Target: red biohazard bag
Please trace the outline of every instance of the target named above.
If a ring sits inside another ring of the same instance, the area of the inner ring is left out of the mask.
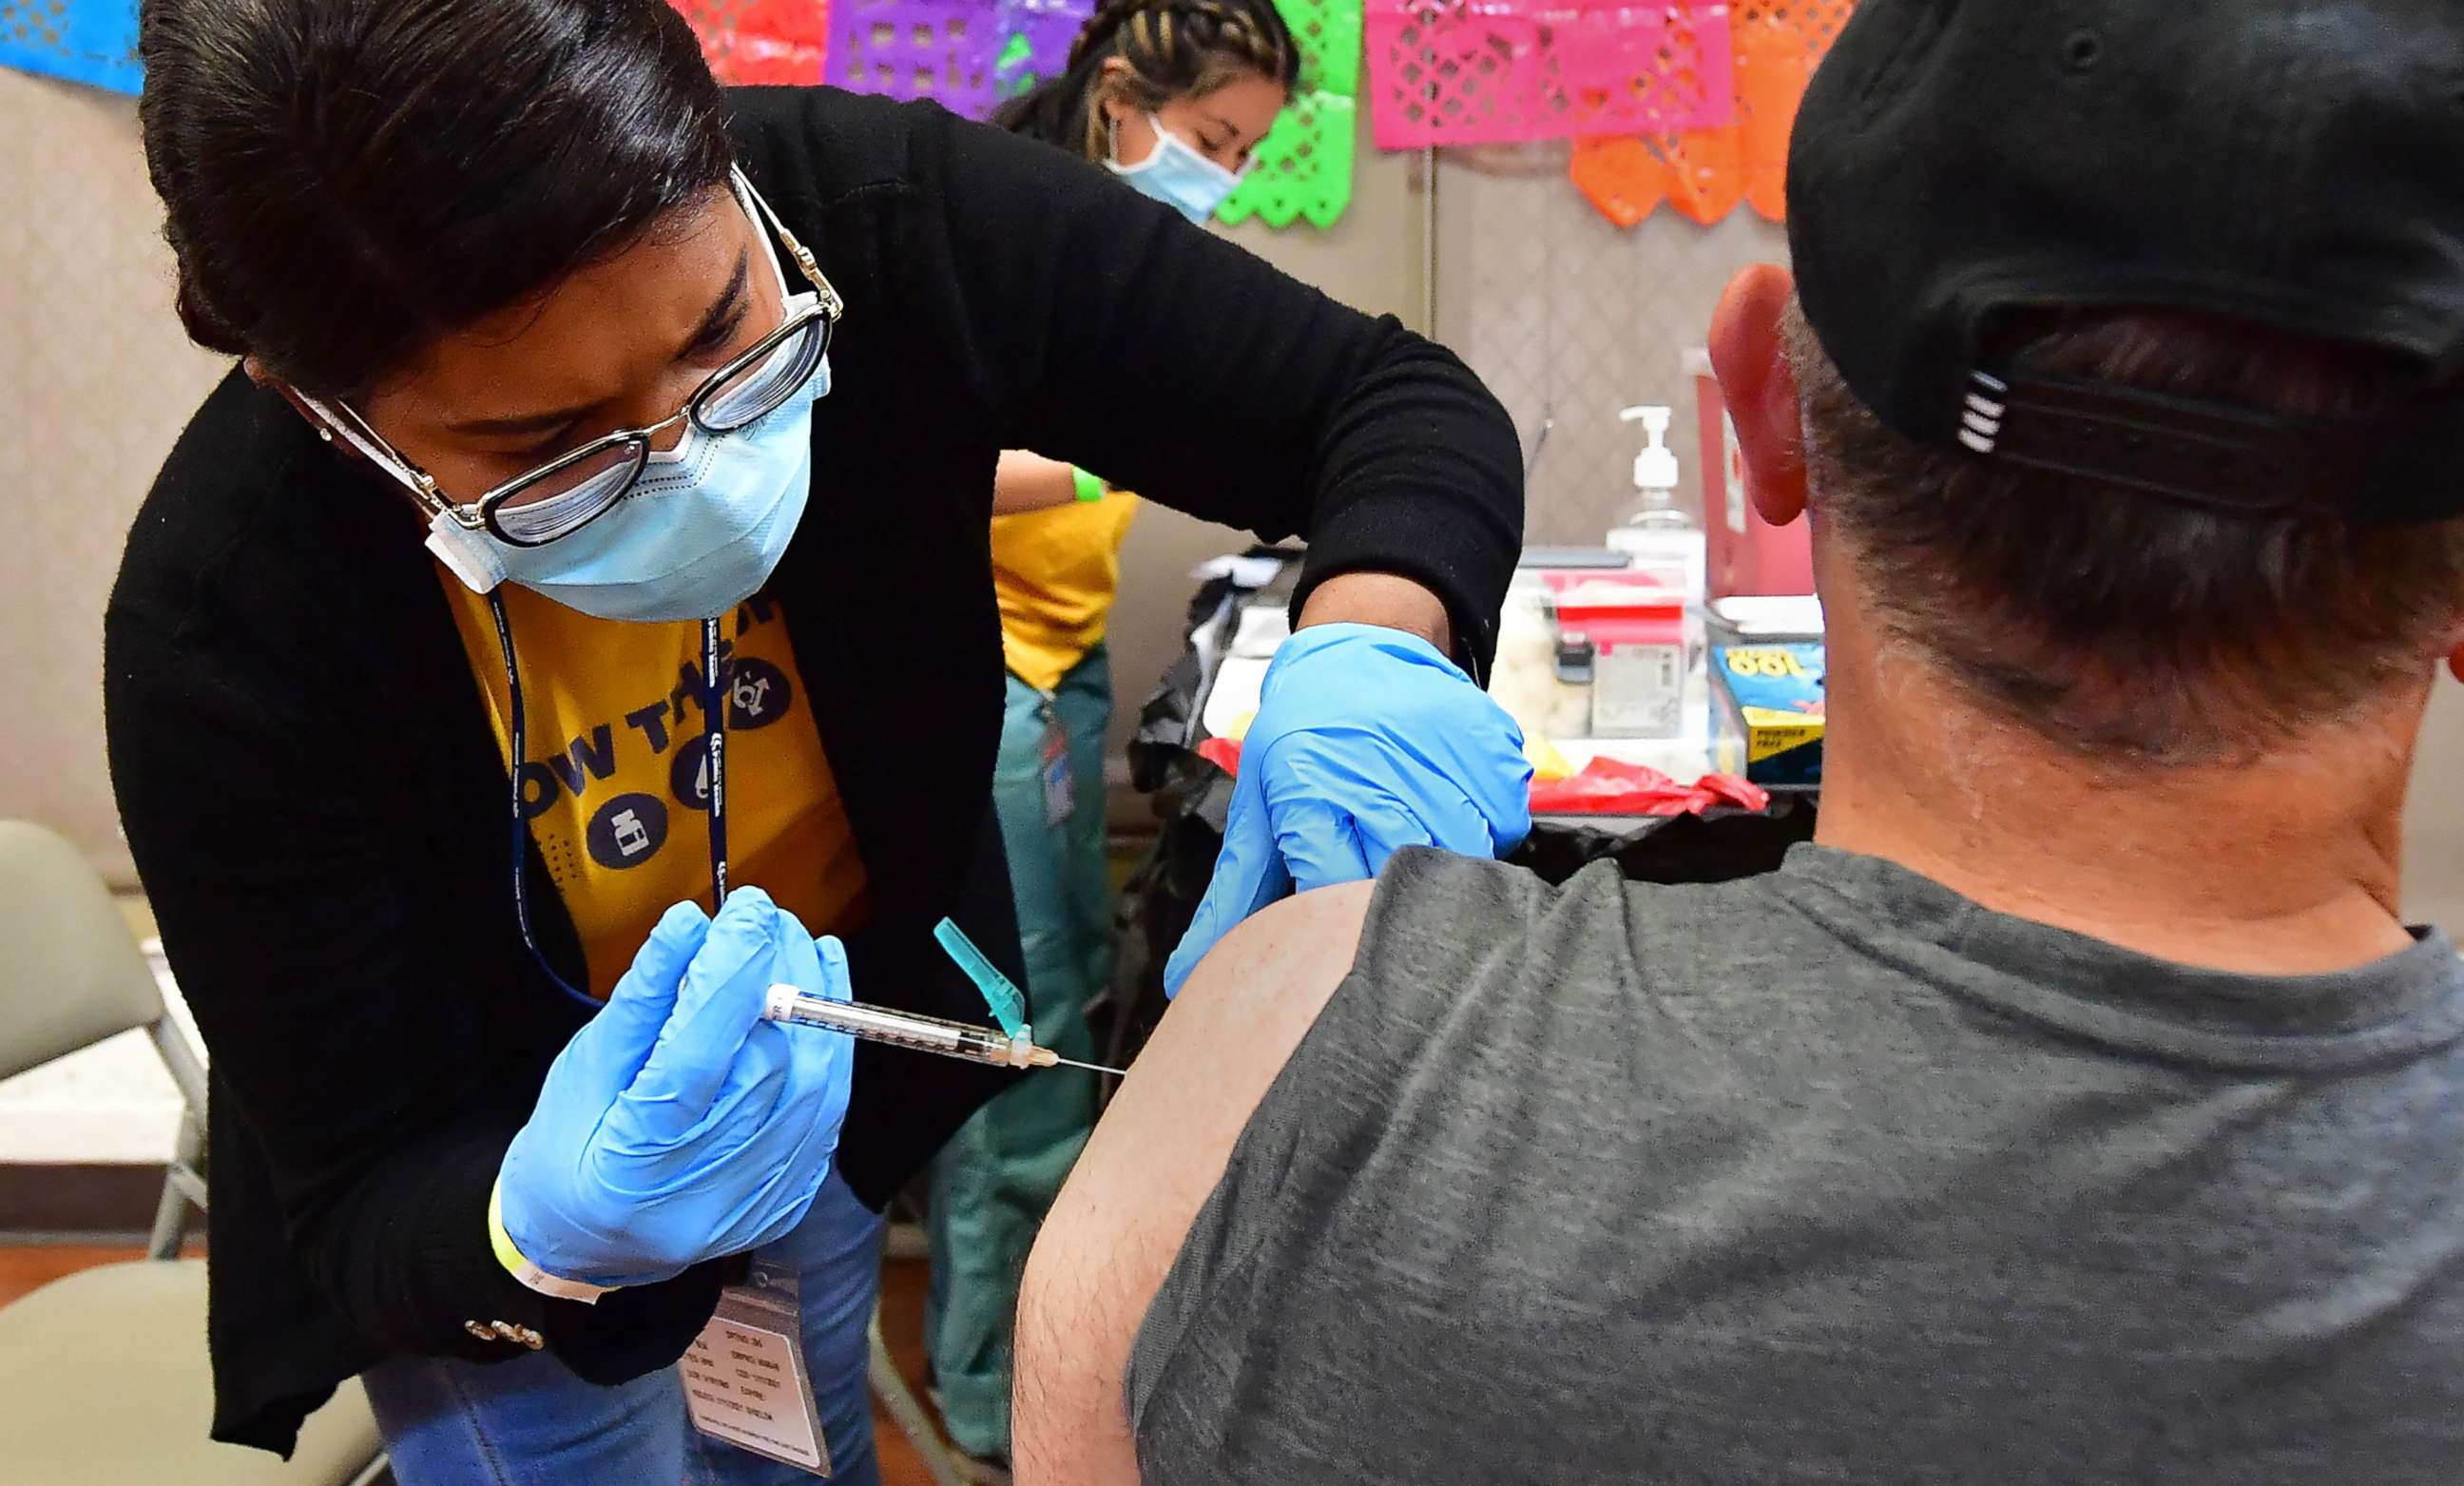
[[[1534,781],[1530,805],[1534,815],[1584,815],[1667,816],[1695,813],[1725,806],[1759,812],[1771,806],[1769,791],[1733,776],[1713,774],[1686,785],[1657,769],[1602,758],[1595,760],[1580,773],[1569,779]]]

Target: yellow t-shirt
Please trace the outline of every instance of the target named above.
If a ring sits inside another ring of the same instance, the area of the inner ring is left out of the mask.
[[[1029,685],[1048,693],[1068,670],[1104,639],[1110,610],[1117,591],[1120,549],[1137,504],[1135,496],[1116,491],[1097,499],[992,519],[992,556],[1007,668]]]
[[[506,584],[504,597],[524,689],[527,756],[517,767],[531,831],[583,946],[590,992],[606,996],[669,905],[690,897],[712,908],[699,623],[626,624],[585,616],[528,588]],[[815,934],[848,932],[867,912],[867,881],[795,661],[779,600],[757,595],[722,622],[722,673],[730,681],[726,761],[729,885],[759,885]],[[440,570],[473,670],[492,714],[501,752],[511,752],[507,686],[490,603]]]

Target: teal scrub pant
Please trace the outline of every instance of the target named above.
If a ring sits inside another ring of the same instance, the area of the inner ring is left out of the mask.
[[[979,1110],[942,1150],[934,1165],[928,1228],[931,1268],[925,1332],[945,1423],[956,1446],[979,1458],[1008,1459],[1013,1324],[1021,1275],[1039,1227],[1092,1128],[1099,1105],[1096,1075],[1063,1067],[1035,1073]],[[1064,676],[1049,699],[1010,676],[994,792],[1022,930],[1029,1014],[1038,1042],[1074,1059],[1098,1059],[1084,1008],[1111,981],[1111,893],[1105,851],[1104,742],[1111,709],[1109,660],[1099,646]],[[1047,759],[1066,765],[1071,786],[1067,814],[1056,819],[1062,800],[1047,787]]]

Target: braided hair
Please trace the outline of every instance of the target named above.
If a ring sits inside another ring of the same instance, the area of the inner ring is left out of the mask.
[[[1109,91],[1120,93],[1133,107],[1152,112],[1176,100],[1204,96],[1245,74],[1259,74],[1290,93],[1298,81],[1301,55],[1291,32],[1271,0],[1104,0],[1073,40],[1065,71],[1001,105],[993,116],[995,125],[1102,160],[1111,146],[1101,103]],[[1127,72],[1108,80],[1104,64],[1117,56],[1127,63]]]

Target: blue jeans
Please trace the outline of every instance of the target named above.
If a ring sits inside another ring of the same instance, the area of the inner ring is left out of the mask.
[[[611,1388],[585,1384],[543,1351],[492,1365],[430,1357],[393,1357],[364,1373],[363,1382],[399,1486],[561,1486],[582,1482],[621,1482],[627,1486],[796,1486],[815,1479],[802,1471],[701,1436],[689,1423],[678,1373],[670,1367]],[[867,1378],[869,1323],[878,1294],[883,1223],[833,1173],[803,1224],[760,1253],[801,1273],[803,1343],[838,1486],[879,1486]]]

